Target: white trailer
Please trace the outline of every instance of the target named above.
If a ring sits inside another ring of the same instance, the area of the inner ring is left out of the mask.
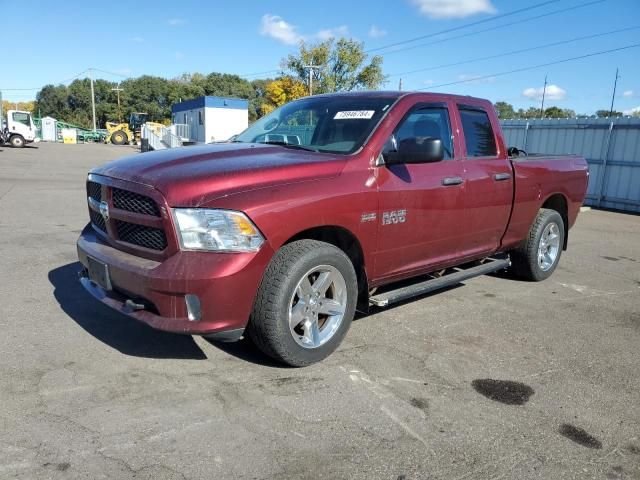
[[[191,138],[189,140],[201,143],[207,143],[226,140],[233,136],[242,132],[248,127],[248,101],[243,99],[207,96],[203,96],[172,105],[172,123],[177,124],[186,124],[190,126],[189,130]]]

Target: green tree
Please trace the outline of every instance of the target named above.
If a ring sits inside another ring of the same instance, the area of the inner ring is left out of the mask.
[[[541,117],[540,109],[535,107],[530,107],[526,110],[520,109],[516,112],[517,118],[528,119],[542,118]]]
[[[342,38],[337,41],[333,39],[314,44],[300,43],[298,54],[291,54],[280,63],[284,72],[304,83],[308,82],[308,71],[304,66],[309,65],[315,65],[320,68],[313,69],[313,93],[322,93],[368,89],[379,89],[386,81],[386,77],[383,73],[382,68],[383,58],[377,55],[370,58],[365,52],[363,43]]]
[[[553,106],[544,110],[544,117],[547,118],[561,118],[563,115],[562,109],[559,108],[559,107]]]
[[[597,110],[595,115],[599,118],[611,117],[615,118],[624,116],[622,112],[616,111],[610,112],[610,110]]]
[[[494,106],[500,119],[513,119],[517,118],[516,113],[512,105],[503,101],[499,101],[494,104]]]
[[[171,116],[171,107],[172,103],[169,97],[169,80],[161,77],[145,75],[134,79],[127,79],[120,84],[123,89],[121,93],[121,100],[125,106],[125,119],[133,112],[146,112],[149,116],[149,120],[156,121],[160,121]]]
[[[575,111],[568,109],[562,109],[556,106],[553,106],[546,109],[545,108],[544,115],[545,118],[572,118],[576,116]]]
[[[70,113],[69,107],[67,102],[68,96],[67,88],[62,85],[55,86],[53,85],[46,85],[37,93],[36,98],[35,111],[39,112],[42,116],[50,116],[62,120],[66,118]]]

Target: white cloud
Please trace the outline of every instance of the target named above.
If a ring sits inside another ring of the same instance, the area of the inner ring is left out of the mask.
[[[375,25],[372,25],[369,30],[368,35],[369,37],[374,38],[378,38],[386,36],[388,32],[385,30]]]
[[[628,91],[624,91],[623,94],[624,97],[633,97],[634,95],[634,91],[632,90],[626,90]]]
[[[313,36],[323,41],[338,37],[345,37],[349,35],[348,27],[346,25],[342,25],[336,28],[324,29],[319,31]]]
[[[176,51],[175,54],[175,58],[176,60],[180,60],[184,59],[184,55],[183,52],[180,51]]]
[[[187,22],[188,21],[182,18],[172,18],[167,21],[168,25],[173,26],[178,26],[185,25]]]
[[[332,39],[338,37],[344,37],[349,36],[349,30],[347,26],[343,25],[332,28],[322,29],[314,34],[304,35],[298,32],[298,28],[294,25],[286,21],[278,15],[264,14],[261,20],[260,34],[271,37],[287,45],[297,45],[300,41],[311,40],[318,40],[323,41]]]
[[[297,33],[296,28],[277,15],[266,14],[262,16],[260,33],[263,35],[269,36],[287,45],[294,45],[303,40],[303,37]]]
[[[493,14],[496,12],[496,8],[492,5],[491,0],[410,0],[417,7],[420,13],[428,17],[437,19],[446,18],[462,18],[482,13]]]
[[[623,114],[626,115],[632,115],[636,113],[640,113],[640,106],[639,106],[623,111]]]
[[[146,40],[142,37],[138,36],[135,36],[131,38],[131,41],[135,43],[144,43],[145,41]]]
[[[545,100],[553,100],[558,101],[563,100],[566,96],[567,91],[556,85],[552,84],[547,86],[545,94]],[[541,101],[544,89],[544,87],[536,88],[531,87],[526,89],[522,92],[522,96],[535,101]]]

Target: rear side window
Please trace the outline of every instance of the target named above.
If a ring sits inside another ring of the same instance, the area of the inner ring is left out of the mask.
[[[497,149],[495,139],[490,120],[486,112],[481,110],[459,108],[468,157],[474,157],[497,156]]]

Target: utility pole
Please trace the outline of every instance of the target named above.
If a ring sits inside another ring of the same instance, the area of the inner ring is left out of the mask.
[[[2,92],[0,89],[0,133],[2,133],[3,117],[3,101]]]
[[[118,116],[118,121],[122,123],[122,119],[120,105],[120,92],[124,90],[118,85],[118,87],[112,88],[111,91],[115,91],[117,92],[117,96]]]
[[[402,91],[402,78],[400,78],[399,81],[399,85],[398,90],[401,91]]]
[[[610,115],[608,116],[612,117],[613,115],[614,103],[618,77],[619,78],[620,78],[619,74],[619,70],[617,67],[616,72],[616,74],[614,82],[613,92],[612,97],[610,111]]]
[[[321,67],[311,64],[309,65],[305,65],[304,68],[309,70],[309,81],[308,79],[309,85],[309,96],[313,96],[313,69],[318,68],[318,69]]]
[[[547,75],[545,75],[542,97],[540,113],[541,118],[544,118],[544,104],[546,92],[547,82]]]
[[[95,103],[94,82],[93,77],[92,70],[90,67],[88,70],[90,79],[91,91],[92,110],[93,126],[93,130],[95,133],[96,129],[96,114]]]

